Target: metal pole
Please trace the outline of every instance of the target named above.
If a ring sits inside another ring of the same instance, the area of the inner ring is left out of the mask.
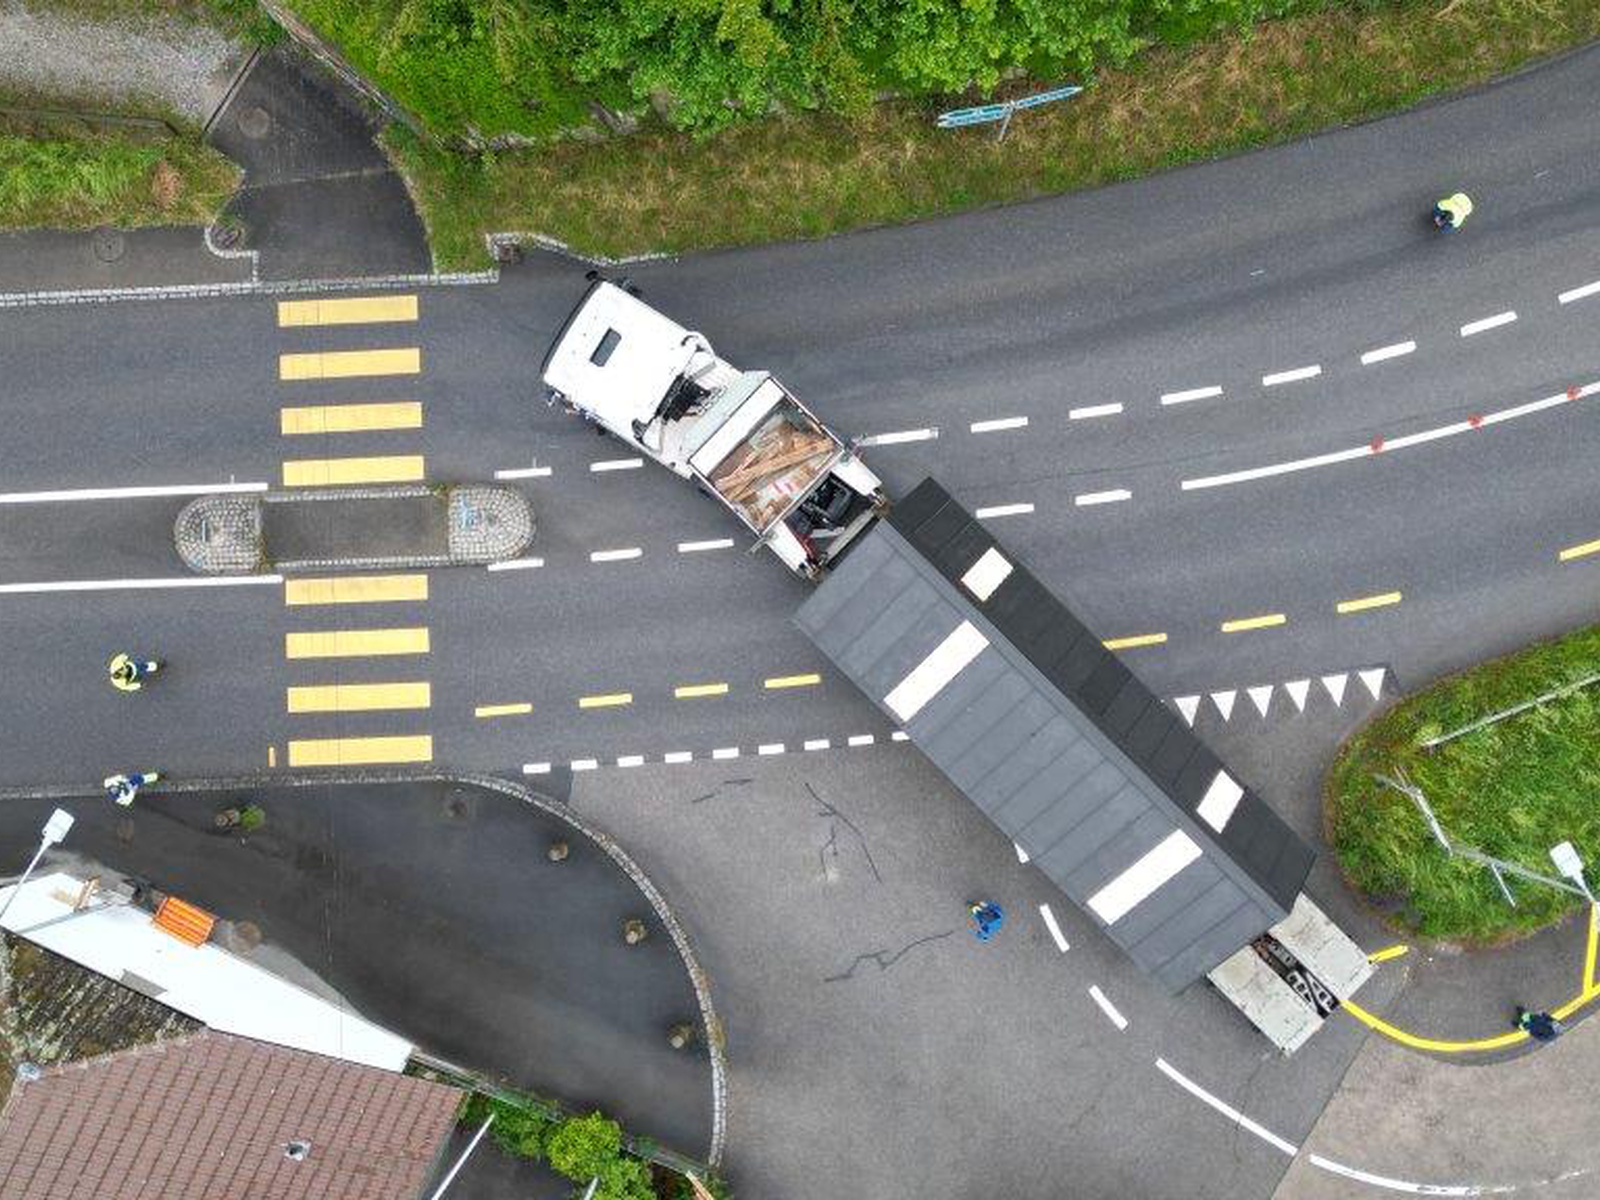
[[[40,845],[23,873],[19,878],[4,902],[0,907],[0,922],[3,922],[4,915],[51,843],[46,839],[41,839]]]
[[[495,1113],[491,1110],[487,1118],[476,1132],[466,1148],[433,1193],[429,1200],[440,1200],[461,1168],[470,1156],[492,1123]]]

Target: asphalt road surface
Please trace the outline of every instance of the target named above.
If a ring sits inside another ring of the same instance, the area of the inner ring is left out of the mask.
[[[841,432],[870,438],[864,454],[897,494],[931,472],[971,506],[1104,638],[1133,640],[1126,659],[1159,692],[1224,709],[1261,687],[1281,714],[1297,703],[1285,684],[1381,666],[1389,692],[1592,618],[1600,555],[1577,552],[1600,537],[1594,488],[1600,377],[1600,171],[1591,50],[1454,101],[1294,145],[1081,195],[819,243],[712,254],[632,269],[649,300],[706,335],[736,364],[770,368]],[[283,329],[262,297],[0,311],[0,401],[8,421],[0,511],[0,621],[9,683],[4,742],[9,784],[74,782],[141,765],[197,775],[281,765],[295,740],[421,737],[439,765],[540,774],[559,792],[574,772],[739,761],[741,778],[781,777],[797,755],[845,756],[892,732],[787,622],[807,589],[764,553],[749,557],[732,520],[677,479],[538,401],[538,360],[583,286],[582,264],[542,255],[490,286],[422,290],[415,322]],[[540,532],[519,570],[432,572],[425,598],[336,607],[288,605],[281,583],[231,587],[129,586],[183,576],[166,535],[183,495],[131,496],[121,489],[279,483],[289,462],[350,456],[424,460],[428,480],[480,480],[515,471],[537,510]],[[380,626],[428,630],[427,655],[289,659],[286,634]],[[284,436],[285,407],[419,402],[421,426]],[[286,687],[427,682],[425,708],[289,712]],[[416,348],[416,373],[303,381],[283,378],[287,354]],[[1132,1195],[1179,1195],[1188,1136],[1177,1129],[1115,1182]],[[103,685],[103,659],[119,647],[167,656],[174,667],[147,696],[121,697]],[[1471,224],[1450,238],[1425,227],[1430,201],[1461,186],[1478,201]],[[1140,1101],[1131,1095],[1086,1150],[1115,1157]],[[1231,1040],[1194,1049],[1197,1073],[1241,1070]],[[1234,1180],[1232,1195],[1266,1195],[1280,1163]],[[1181,1007],[1142,1018],[1186,1046]],[[1014,1194],[1059,1195],[1047,1171]],[[1317,1101],[1337,1082],[1333,1065],[1304,1094]]]

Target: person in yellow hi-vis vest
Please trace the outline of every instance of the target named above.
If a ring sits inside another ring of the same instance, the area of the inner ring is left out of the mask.
[[[1469,196],[1463,192],[1458,192],[1437,202],[1432,215],[1435,226],[1444,231],[1459,229],[1473,211],[1473,204]]]

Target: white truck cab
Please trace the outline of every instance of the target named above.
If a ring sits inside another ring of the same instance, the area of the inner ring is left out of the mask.
[[[678,325],[614,283],[598,278],[579,302],[547,354],[541,374],[550,400],[578,413],[716,497],[796,572],[814,579],[888,506],[880,479],[768,371],[740,371],[719,357],[703,336]]]

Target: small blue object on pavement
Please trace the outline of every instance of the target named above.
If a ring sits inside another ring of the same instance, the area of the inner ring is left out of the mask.
[[[1002,926],[1004,921],[1004,912],[999,904],[989,901],[975,901],[968,904],[969,912],[974,923],[974,931],[978,940],[986,942],[992,939]]]

